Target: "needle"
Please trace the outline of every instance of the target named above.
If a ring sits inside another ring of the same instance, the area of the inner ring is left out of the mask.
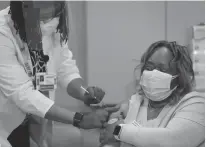
[[[91,96],[89,92],[83,87],[81,85],[81,89],[85,91],[85,92]],[[98,99],[94,96],[94,97],[96,100]]]
[[[85,91],[85,92],[91,96],[91,95],[82,85],[80,88]],[[103,102],[101,102],[102,108],[104,106]],[[93,97],[97,100],[98,100],[95,96]]]

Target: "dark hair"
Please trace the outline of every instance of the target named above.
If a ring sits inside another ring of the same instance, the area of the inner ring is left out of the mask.
[[[11,1],[10,4],[10,9],[9,14],[11,14],[11,19],[13,20],[14,24],[14,28],[16,29],[16,33],[19,33],[21,40],[27,43],[28,45],[28,41],[26,35],[25,20],[23,14],[23,1]],[[65,2],[63,1],[59,1],[57,2],[61,3],[62,12],[61,12],[59,20],[59,23],[57,27],[57,32],[61,33],[60,34],[60,43],[61,43],[65,41],[65,43],[68,39],[68,28],[66,20],[66,11],[64,7],[65,7]],[[38,25],[34,25],[37,27],[38,27]]]
[[[184,95],[192,91],[193,85],[195,80],[194,77],[193,64],[188,49],[184,46],[179,45],[175,42],[170,42],[166,41],[162,40],[164,41],[158,41],[150,45],[150,46],[147,50],[143,55],[141,59],[141,63],[134,69],[136,70],[140,68],[141,70],[140,76],[141,75],[145,69],[145,65],[148,60],[153,54],[153,53],[159,49],[159,48],[164,47],[168,48],[172,53],[173,54],[173,58],[170,62],[169,65],[170,69],[172,66],[176,68],[177,74],[178,76],[175,81],[176,83],[177,88],[175,89],[168,100],[169,101],[168,103],[172,105],[177,103]],[[144,95],[143,91],[140,86],[138,90],[138,92],[140,95]]]

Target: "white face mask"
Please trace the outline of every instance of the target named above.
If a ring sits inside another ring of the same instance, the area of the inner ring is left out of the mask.
[[[56,32],[56,29],[59,23],[59,18],[57,17],[54,18],[49,21],[50,22],[45,23],[42,21],[40,21],[40,26],[42,34],[42,36],[46,36],[50,35],[54,32]]]
[[[155,70],[152,71],[144,70],[140,80],[140,84],[144,92],[145,96],[149,99],[153,101],[161,101],[165,99],[170,96],[172,92],[176,89],[176,87],[171,90],[170,89],[171,80],[177,77],[178,76],[173,76],[169,74],[162,72],[159,71],[155,69]]]

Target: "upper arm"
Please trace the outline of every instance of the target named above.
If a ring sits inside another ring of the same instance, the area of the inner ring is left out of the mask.
[[[203,122],[204,116],[204,102],[200,102],[196,103],[191,103],[186,105],[177,111],[175,115],[172,117],[167,126],[153,127],[139,127],[128,124],[123,127],[121,134],[121,141],[137,146],[152,147],[150,146],[157,147],[172,147],[176,146],[181,147],[196,147],[204,142],[204,120]]]
[[[185,143],[186,146],[196,147],[197,146],[204,141],[204,137],[205,121],[204,123],[205,117],[205,106],[204,102],[198,102],[200,103],[195,103],[188,105],[177,111],[173,118],[172,119],[167,126],[168,129],[173,132],[173,136],[175,140]]]
[[[57,71],[58,81],[59,83],[62,87],[66,88],[70,82],[74,79],[79,78],[81,78],[79,74],[79,70],[76,64],[76,62],[73,58],[73,54],[72,53],[69,49],[67,44],[64,44],[61,49],[60,58],[60,63]]]
[[[31,80],[28,76],[24,69],[23,65],[20,64],[17,58],[14,45],[12,41],[8,38],[7,37],[0,34],[0,84],[0,88],[5,97],[13,101],[19,108],[28,113],[34,114],[38,116],[43,117],[48,110],[53,104],[53,102],[47,98],[42,94],[39,91],[33,90],[33,85]]]

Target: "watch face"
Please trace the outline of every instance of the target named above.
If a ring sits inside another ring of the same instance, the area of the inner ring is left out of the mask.
[[[116,126],[114,130],[113,135],[119,135],[120,129],[121,131],[121,126],[117,125],[119,126]]]

